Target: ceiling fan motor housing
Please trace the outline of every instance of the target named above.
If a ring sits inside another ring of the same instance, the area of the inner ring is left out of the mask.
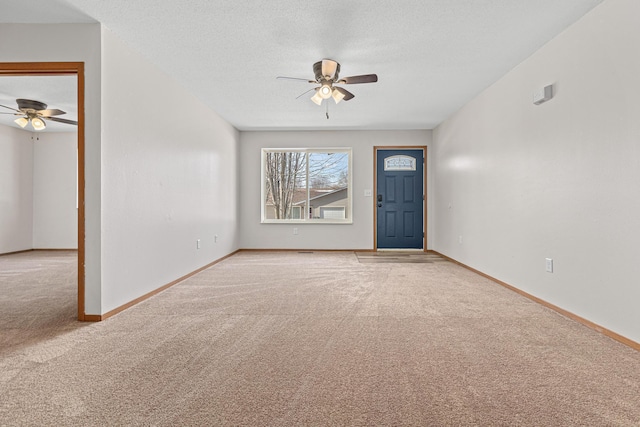
[[[318,61],[313,65],[313,69],[316,81],[320,84],[323,80],[327,80],[324,75],[323,77],[322,70],[322,65],[323,61]],[[336,66],[336,70],[334,75],[332,79],[331,80],[335,82],[336,81],[337,81],[340,69],[340,64],[334,61],[331,62],[335,62]]]
[[[47,104],[37,101],[25,99],[17,99],[16,102],[17,103],[20,110],[29,110],[29,109],[37,111],[42,110],[46,110],[47,108]]]

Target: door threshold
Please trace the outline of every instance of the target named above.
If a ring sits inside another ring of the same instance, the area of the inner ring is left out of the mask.
[[[420,248],[421,249],[410,248],[406,249],[400,248],[378,248],[377,251],[380,252],[420,252],[420,253],[424,252],[424,249]]]

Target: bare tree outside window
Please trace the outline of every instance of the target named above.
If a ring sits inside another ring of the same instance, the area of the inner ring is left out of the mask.
[[[306,153],[298,152],[268,152],[266,155],[265,170],[266,192],[267,200],[272,202],[275,210],[276,219],[291,219],[291,209],[296,189],[303,187],[306,183],[302,182],[303,175],[306,179],[306,174],[302,173],[306,166]]]
[[[348,153],[309,153],[309,184],[310,188],[325,189],[330,189],[334,190],[347,187],[348,170]]]
[[[349,219],[350,205],[349,181],[350,177],[350,149],[342,149],[330,152],[315,150],[276,151],[264,149],[264,169],[263,184],[265,190],[263,204],[263,220],[331,220],[335,222]]]

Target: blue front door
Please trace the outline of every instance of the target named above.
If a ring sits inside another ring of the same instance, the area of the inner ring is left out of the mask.
[[[423,210],[424,203],[423,196],[423,150],[377,150],[376,166],[377,170],[376,207],[377,211],[376,223],[377,249],[424,249]]]

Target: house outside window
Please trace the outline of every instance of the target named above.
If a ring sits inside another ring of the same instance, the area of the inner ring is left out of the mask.
[[[351,148],[312,149],[262,149],[262,223],[296,222],[301,223],[352,223],[351,180]]]

